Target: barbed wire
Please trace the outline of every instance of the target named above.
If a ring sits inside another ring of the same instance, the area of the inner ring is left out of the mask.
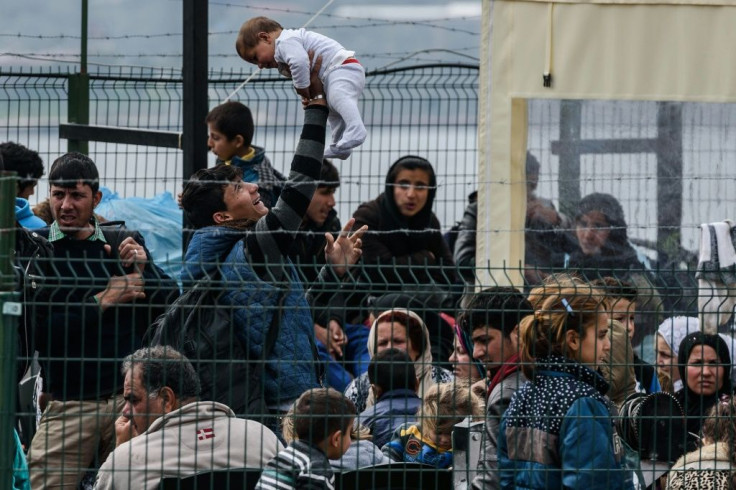
[[[408,59],[417,54],[442,53],[452,53],[478,61],[480,58],[462,53],[462,51],[469,51],[476,48],[472,47],[454,48],[433,48],[417,51],[408,51],[392,53],[391,52],[381,53],[372,53],[361,54],[359,58],[366,59],[390,58],[399,59]],[[93,58],[165,58],[182,57],[183,53],[132,53],[128,54],[116,53],[99,53],[88,53],[87,56]],[[29,52],[21,53],[7,52],[0,55],[13,56],[34,56],[50,58],[65,57],[71,56],[80,57],[81,53],[60,53],[38,52]],[[211,58],[237,58],[237,53],[212,53],[207,56]]]
[[[262,6],[232,4],[223,2],[209,2],[209,5],[240,8],[252,10],[260,12],[267,11],[303,15],[311,15],[315,12],[285,8]],[[338,19],[351,20],[380,21],[385,21],[386,19],[371,17],[349,16],[330,13],[323,13],[322,17]],[[471,16],[455,16],[439,18],[430,20],[434,22],[460,20],[479,19],[482,15],[475,15]]]
[[[466,20],[461,18],[449,18],[447,19],[433,19],[429,21],[395,20],[365,19],[371,21],[370,23],[352,24],[336,24],[312,26],[313,30],[326,29],[342,29],[346,28],[355,29],[390,26],[412,25],[427,27],[479,36],[480,32],[459,28],[436,25],[431,22]],[[182,32],[170,32],[166,33],[109,35],[103,36],[87,36],[87,40],[115,40],[138,39],[173,38],[182,36]],[[26,34],[20,33],[0,33],[0,38],[13,38],[47,40],[82,40],[82,35],[60,34],[49,35],[45,34]],[[209,31],[208,36],[236,35],[239,30],[227,30],[223,31]],[[357,18],[344,17],[350,20],[361,19]]]

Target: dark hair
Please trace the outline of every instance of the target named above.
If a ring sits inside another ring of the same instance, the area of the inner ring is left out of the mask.
[[[434,170],[430,162],[424,158],[412,155],[408,155],[400,158],[395,162],[392,165],[386,179],[386,184],[393,184],[401,170],[422,170],[428,173],[430,178],[430,187],[432,188],[436,187],[436,179]]]
[[[471,293],[465,296],[462,301],[463,312],[459,316],[459,323],[464,331],[472,337],[472,331],[479,328],[488,327],[499,330],[507,337],[526,315],[533,315],[534,311],[529,301],[516,288],[496,286],[488,288],[476,293]]]
[[[340,186],[340,181],[339,174],[337,169],[328,158],[323,160],[320,172],[320,179],[318,187],[321,188],[335,189]]]
[[[55,186],[66,188],[74,188],[80,180],[83,185],[88,185],[95,194],[99,189],[99,175],[98,170],[94,162],[86,155],[76,152],[69,152],[59,157],[53,163],[49,175],[49,184]]]
[[[241,168],[230,165],[218,165],[211,168],[198,170],[184,186],[181,199],[181,205],[188,220],[196,229],[215,224],[213,216],[217,212],[226,210],[224,199],[224,192],[228,183],[242,176]]]
[[[731,374],[732,366],[732,362],[731,355],[725,340],[717,334],[708,334],[701,332],[695,332],[686,336],[680,343],[677,360],[678,364],[677,368],[681,378],[686,388],[690,389],[687,383],[687,376],[686,372],[688,361],[693,349],[699,345],[709,346],[714,349],[719,359],[721,365],[725,366],[723,383],[721,387],[718,391],[718,394],[730,394],[732,390]]]
[[[205,118],[205,122],[212,125],[216,130],[224,135],[229,140],[233,140],[236,136],[242,135],[245,149],[251,146],[254,130],[254,124],[252,115],[250,109],[242,103],[235,101],[228,101],[212,109]]]
[[[615,250],[625,245],[628,241],[627,230],[627,226],[622,206],[616,198],[610,194],[598,193],[593,193],[582,198],[578,205],[575,216],[576,222],[583,216],[593,211],[597,211],[603,214],[610,229],[609,237],[606,244],[604,244],[604,248],[608,250]]]
[[[353,421],[356,416],[356,410],[354,404],[341,393],[331,388],[316,388],[304,392],[297,400],[294,407],[294,432],[299,440],[307,441],[317,446],[338,430],[344,433],[351,429]]]
[[[22,145],[12,142],[0,143],[0,151],[6,170],[15,171],[18,175],[18,190],[21,191],[28,187],[36,185],[39,178],[43,175],[44,171],[43,161],[37,152],[29,149]]]
[[[244,50],[256,46],[258,42],[258,32],[273,32],[283,28],[279,23],[272,19],[262,16],[249,19],[241,26],[236,42],[236,52],[244,59]]]
[[[406,389],[415,391],[417,379],[416,372],[414,364],[407,353],[402,350],[394,348],[390,348],[375,355],[371,361],[368,368],[368,377],[371,384],[375,384],[384,392],[400,389]]]
[[[636,302],[638,295],[638,290],[634,285],[611,276],[608,276],[591,281],[591,285],[604,291],[608,297],[614,300],[623,299],[632,302]]]
[[[534,174],[538,174],[541,167],[539,162],[537,158],[529,151],[527,151],[526,154],[525,170],[527,175]]]
[[[185,356],[170,346],[154,346],[140,349],[124,358],[121,371],[124,376],[135,367],[139,366],[140,379],[145,391],[150,394],[156,393],[164,387],[170,387],[178,398],[185,400],[198,397],[201,390],[199,377],[191,363]]]

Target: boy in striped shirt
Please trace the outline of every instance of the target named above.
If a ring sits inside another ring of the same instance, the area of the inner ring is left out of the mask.
[[[351,442],[350,434],[356,414],[355,405],[341,393],[331,388],[321,388],[305,391],[295,403],[293,414],[293,428],[296,439],[266,465],[256,486],[256,490],[315,489],[334,490],[334,475],[329,459],[340,459],[350,446]]]

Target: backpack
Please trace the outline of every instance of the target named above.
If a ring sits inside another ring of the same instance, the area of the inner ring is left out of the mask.
[[[264,422],[269,416],[264,396],[263,377],[265,360],[271,353],[279,333],[284,293],[280,293],[267,334],[261,359],[249,359],[248,350],[236,334],[233,316],[234,308],[218,304],[218,298],[222,291],[216,280],[211,279],[199,282],[180,296],[150,327],[144,342],[151,346],[163,345],[175,348],[190,360],[199,376],[201,384],[200,399],[220,402],[228,406],[239,416]]]

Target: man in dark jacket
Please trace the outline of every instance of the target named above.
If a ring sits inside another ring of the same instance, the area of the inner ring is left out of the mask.
[[[497,443],[501,418],[508,407],[514,394],[527,380],[521,370],[521,362],[519,356],[519,322],[525,316],[533,313],[532,306],[522,294],[512,287],[494,287],[468,295],[463,301],[464,312],[460,318],[460,324],[473,341],[473,358],[484,363],[491,380],[488,389],[489,396],[486,405],[486,416],[478,465],[478,473],[472,483],[472,489],[494,489],[499,487],[498,468]]]
[[[98,466],[107,454],[114,439],[114,422],[123,404],[122,388],[116,375],[118,360],[140,347],[143,334],[152,321],[178,293],[178,286],[153,263],[140,235],[135,233],[105,230],[94,217],[94,209],[101,199],[98,172],[93,160],[79,153],[67,153],[54,162],[49,175],[51,208],[55,220],[50,228],[38,231],[50,241],[54,248],[51,271],[45,280],[49,293],[48,304],[36,305],[36,309],[47,309],[47,321],[35,324],[35,347],[39,350],[48,402],[28,455],[33,488],[76,486],[87,468]]]
[[[342,392],[354,377],[363,374],[370,359],[367,348],[368,329],[362,324],[345,324],[344,297],[341,292],[341,282],[332,276],[324,286],[324,294],[314,295],[312,299],[315,335],[318,354],[326,369],[326,379],[328,386]],[[324,158],[320,172],[319,182],[293,243],[289,256],[299,271],[304,284],[311,285],[317,281],[321,270],[326,264],[325,253],[327,242],[326,234],[331,234],[335,239],[339,236],[342,226],[335,210],[335,193],[340,184],[339,172],[330,160]]]
[[[318,57],[313,66],[310,89],[313,97],[305,103],[304,122],[301,135],[291,164],[289,178],[274,207],[269,210],[262,201],[257,185],[242,181],[242,171],[232,166],[220,166],[196,172],[184,188],[181,203],[187,217],[196,229],[187,249],[181,280],[185,288],[202,279],[216,279],[223,292],[218,299],[218,305],[231,310],[235,334],[244,347],[249,359],[265,360],[262,386],[267,407],[274,413],[286,412],[304,390],[319,387],[318,370],[313,354],[314,325],[307,293],[299,273],[289,257],[293,239],[300,227],[317,186],[322,161],[328,109],[323,96],[323,87],[317,75],[321,64]],[[322,270],[312,292],[333,276],[342,277],[360,256],[360,241],[364,230],[348,235],[349,227],[336,239],[328,239],[325,259],[332,266]],[[276,336],[270,352],[266,352],[266,341],[273,322]]]

